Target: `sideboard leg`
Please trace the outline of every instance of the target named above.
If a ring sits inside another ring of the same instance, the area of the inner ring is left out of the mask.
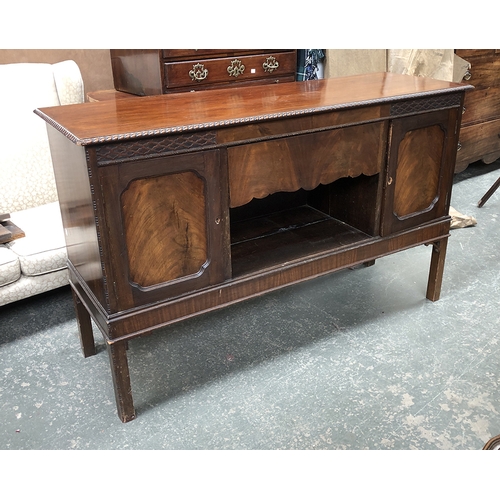
[[[433,243],[429,276],[426,298],[433,301],[439,300],[441,289],[444,268],[448,238],[443,239]]]
[[[130,378],[126,351],[127,347],[126,342],[119,342],[112,344],[108,344],[107,349],[109,355],[116,401],[118,414],[122,422],[128,422],[136,418],[135,410],[133,402]]]
[[[73,298],[79,332],[81,348],[85,358],[96,354],[94,339],[90,314],[88,312],[76,293],[72,290]]]

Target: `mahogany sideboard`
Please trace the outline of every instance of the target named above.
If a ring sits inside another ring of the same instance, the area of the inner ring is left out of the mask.
[[[127,342],[177,321],[343,268],[372,263],[379,257],[424,244],[432,246],[427,299],[439,299],[450,223],[448,212],[464,96],[471,86],[403,75],[379,73],[331,79],[116,100],[34,110],[46,121],[67,242],[69,271],[84,357],[95,353],[91,318],[103,334],[109,355],[119,417],[124,423],[135,417],[127,359]]]

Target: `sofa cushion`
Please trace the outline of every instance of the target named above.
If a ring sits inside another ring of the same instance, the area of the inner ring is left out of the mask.
[[[18,255],[22,274],[26,276],[36,276],[66,268],[67,253],[61,216],[58,202],[47,204],[17,212],[11,214],[11,220],[25,232],[25,237],[13,241],[7,244],[8,248]]]
[[[11,283],[16,281],[20,278],[21,274],[20,265],[17,255],[4,245],[0,245],[0,287]]]
[[[38,276],[22,276],[16,281],[7,286],[0,287],[0,306],[30,297],[37,294],[46,292],[65,285],[69,284],[69,277],[67,268],[63,270]]]

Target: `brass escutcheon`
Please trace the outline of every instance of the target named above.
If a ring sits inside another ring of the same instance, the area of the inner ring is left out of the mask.
[[[236,59],[232,61],[231,60],[231,65],[227,67],[227,71],[229,75],[235,78],[244,73],[245,67],[240,60]]]
[[[200,63],[194,64],[192,70],[189,71],[189,75],[193,81],[201,81],[207,78],[208,74],[208,69],[205,69],[204,65]]]
[[[263,64],[263,68],[265,72],[267,72],[271,73],[279,67],[279,63],[274,56],[269,56]]]

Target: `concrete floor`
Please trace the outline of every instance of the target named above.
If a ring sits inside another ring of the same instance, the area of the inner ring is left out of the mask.
[[[487,166],[478,163],[456,176],[451,206],[477,219],[477,227],[453,230],[449,243],[441,299],[434,303],[424,299],[431,251],[427,246],[379,259],[373,267],[342,271],[166,328],[161,333],[130,342],[129,360],[138,419],[123,425],[117,417],[107,354],[99,335],[99,354],[85,360],[81,355],[70,291],[66,288],[0,308],[0,450],[480,450],[487,440],[500,433],[500,261],[500,190],[479,210],[476,203],[500,174],[500,162]]]

